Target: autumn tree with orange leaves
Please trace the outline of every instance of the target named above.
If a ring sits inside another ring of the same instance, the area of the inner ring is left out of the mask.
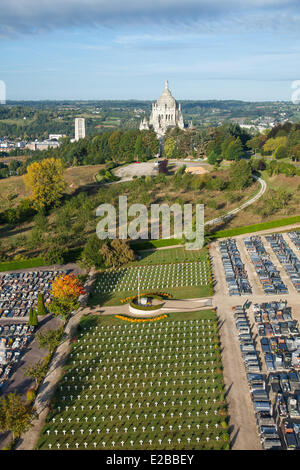
[[[79,279],[73,274],[68,274],[66,275],[58,276],[52,283],[51,289],[50,293],[53,299],[49,307],[50,312],[56,316],[60,316],[62,320],[66,320],[70,313],[80,307],[79,306],[78,297],[83,294],[85,294],[85,291]]]

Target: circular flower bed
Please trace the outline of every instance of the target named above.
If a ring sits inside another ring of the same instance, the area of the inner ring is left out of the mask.
[[[149,297],[159,299],[164,299],[171,298],[172,296],[171,294],[163,292],[147,292],[149,293],[144,293],[140,294],[140,297]],[[123,299],[121,299],[121,303],[128,303],[133,301],[139,296],[135,295],[133,296],[127,297]]]

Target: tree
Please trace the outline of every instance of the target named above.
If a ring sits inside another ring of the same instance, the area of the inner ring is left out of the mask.
[[[168,161],[169,160],[165,159],[161,161],[160,161],[158,165],[158,167],[159,173],[168,174]]]
[[[29,310],[29,314],[28,325],[31,326],[36,326],[32,324],[35,322],[34,312],[33,308],[30,308]]]
[[[27,173],[23,176],[26,187],[31,191],[31,199],[35,208],[39,210],[45,207],[50,207],[59,201],[65,190],[66,184],[64,178],[64,167],[61,159],[47,158],[39,162],[34,162],[27,167]]]
[[[44,294],[42,293],[38,293],[37,306],[37,314],[43,316],[47,314],[46,308],[45,307],[44,298]]]
[[[101,249],[101,255],[102,255],[106,265],[115,267],[123,265],[135,259],[134,251],[129,247],[125,240],[116,239],[109,242],[104,243]]]
[[[11,431],[14,439],[17,437],[19,437],[31,427],[33,419],[37,416],[32,407],[23,400],[22,396],[14,392],[0,398],[0,431],[4,432],[7,431]]]
[[[109,148],[110,148],[113,162],[114,161],[119,161],[119,151],[120,141],[122,134],[122,132],[120,131],[116,131],[112,133],[111,133],[108,139]]]
[[[85,291],[79,279],[75,275],[71,273],[71,274],[57,276],[53,282],[51,286],[51,294],[54,298],[61,299],[77,299],[81,294],[85,294]]]
[[[250,149],[255,153],[256,151],[260,149],[264,142],[261,135],[258,135],[249,140],[246,145]]]
[[[102,265],[103,261],[102,255],[101,255],[100,251],[104,241],[99,239],[96,235],[92,235],[88,240],[83,249],[81,257],[83,265],[87,267],[89,267],[93,266],[97,268],[98,268]]]
[[[285,136],[280,136],[282,137],[269,138],[263,146],[264,152],[268,153],[272,153],[280,146],[286,146],[287,144],[287,137]]]
[[[286,146],[281,145],[277,147],[274,153],[274,157],[277,159],[283,159],[288,157],[288,150]]]
[[[38,322],[37,313],[35,309],[30,308],[29,312],[29,316],[28,325],[31,326],[37,327],[38,326]]]
[[[221,145],[221,153],[224,158],[227,158],[227,153],[229,146],[233,144],[235,142],[235,138],[234,136],[230,134],[224,140]],[[217,153],[215,150],[214,151]]]
[[[41,360],[37,362],[36,363],[29,366],[24,370],[23,375],[25,377],[29,377],[34,380],[35,380],[36,390],[43,379],[46,373],[47,369],[47,363],[45,360]]]
[[[300,161],[300,143],[291,147],[290,147],[289,151],[289,155],[293,162],[294,161]]]
[[[42,232],[44,232],[47,230],[48,226],[48,220],[44,212],[45,211],[39,211],[34,218],[34,220],[35,228]]]
[[[49,311],[56,316],[60,316],[64,321],[72,311],[76,310],[79,306],[78,297],[86,293],[79,279],[73,274],[67,274],[69,275],[59,276],[52,282],[51,292],[50,292],[53,297],[53,299],[49,306]]]
[[[57,329],[52,329],[45,332],[41,332],[37,333],[36,337],[39,347],[42,349],[46,348],[49,352],[51,354],[60,343],[63,335],[63,325],[61,328]]]
[[[138,161],[142,161],[145,153],[142,140],[142,136],[140,134],[137,138],[135,145],[134,151],[134,155],[135,157]]]
[[[245,188],[251,185],[253,180],[252,176],[252,172],[250,163],[245,160],[241,160],[231,164],[229,173],[230,175],[230,184],[232,188],[236,190],[240,190]]]
[[[231,141],[227,147],[225,152],[223,155],[225,159],[230,160],[237,160],[244,152],[242,143],[239,137],[238,137],[233,141]]]
[[[3,245],[2,241],[0,239],[0,261],[5,261],[6,259],[6,250],[4,246]]]
[[[60,244],[59,241],[51,239],[47,245],[43,253],[43,257],[47,264],[63,264],[64,262],[64,256],[66,253],[66,251],[65,247]]]
[[[168,158],[174,158],[175,154],[176,146],[176,141],[174,137],[171,137],[167,139],[164,146],[163,154]]]
[[[256,171],[262,171],[266,169],[266,163],[264,159],[262,158],[251,157],[250,163],[253,170]]]
[[[214,150],[210,152],[208,156],[207,161],[209,164],[214,165],[222,160],[222,156],[221,158]]]

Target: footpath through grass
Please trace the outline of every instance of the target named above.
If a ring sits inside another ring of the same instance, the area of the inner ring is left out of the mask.
[[[88,450],[158,450],[229,449],[229,443],[227,407],[225,399],[217,315],[213,310],[199,312],[170,314],[166,319],[152,322],[132,323],[112,317],[87,316],[83,318],[79,327],[78,336],[68,359],[64,374],[59,383],[44,427],[37,445],[37,449],[65,450],[69,449]]]

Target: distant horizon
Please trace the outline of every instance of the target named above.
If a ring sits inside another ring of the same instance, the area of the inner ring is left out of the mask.
[[[14,99],[6,100],[6,105],[13,103],[46,102],[79,102],[83,103],[96,102],[107,102],[111,101],[124,102],[155,102],[158,97],[151,99],[128,98],[128,99],[117,98],[113,98],[97,99],[99,98],[91,99],[82,99],[78,98],[68,99],[31,99],[23,100],[25,99]],[[195,102],[208,102],[213,101],[220,102],[233,101],[245,103],[278,103],[293,104],[293,102],[288,100],[246,100],[230,98],[224,99],[190,99],[186,98],[182,99],[175,97],[176,101]]]

